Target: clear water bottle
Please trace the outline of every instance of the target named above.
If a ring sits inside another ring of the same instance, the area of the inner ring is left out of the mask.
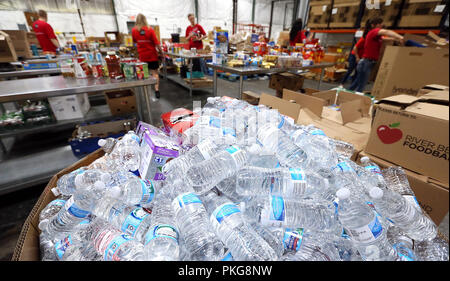
[[[65,204],[67,200],[67,199],[71,198],[68,196],[61,196],[61,197],[54,200],[47,204],[45,208],[40,212],[39,217],[39,221],[38,228],[42,231],[46,228],[51,219],[52,218],[58,213]]]
[[[339,200],[338,211],[338,217],[346,232],[350,236],[352,241],[358,250],[363,259],[367,261],[391,261],[395,259],[395,253],[392,247],[389,243],[386,237],[386,231],[382,226],[377,217],[370,207],[363,200],[362,202],[351,195],[350,189],[342,188],[337,191],[337,196]]]
[[[256,196],[273,195],[282,196],[285,198],[298,198],[307,197],[314,193],[323,191],[328,188],[328,183],[326,179],[314,173],[298,168],[270,168],[251,167],[247,166],[238,171],[237,176],[237,182],[236,189],[237,193],[246,196]]]
[[[97,219],[92,223],[92,242],[96,250],[102,257],[102,261],[140,261],[145,260],[143,245],[132,237],[124,233],[105,222],[101,222],[101,219]]]
[[[135,171],[139,169],[140,161],[141,157],[140,152],[140,148],[135,146],[129,145],[122,145],[124,146],[119,146],[115,152],[116,156],[114,157],[118,160],[116,160],[116,165],[127,171]]]
[[[277,255],[273,249],[269,246],[267,242],[254,231],[246,221],[239,208],[233,203],[223,196],[219,196],[213,191],[209,191],[200,197],[205,204],[207,210],[210,215],[210,222],[216,234],[230,251],[234,260],[243,261],[272,261],[277,260]]]
[[[249,166],[265,168],[275,168],[280,167],[280,164],[275,154],[262,150],[262,152],[257,154],[252,154],[249,159],[248,162]]]
[[[380,168],[378,165],[371,161],[368,157],[365,156],[360,159],[360,161],[364,168],[368,173],[366,175],[368,176],[365,178],[372,186],[377,187],[384,189],[386,189],[387,185],[384,178]]]
[[[156,192],[159,188],[160,184],[156,181],[142,179],[136,176],[130,176],[126,182],[119,186],[116,186],[110,190],[108,194],[112,197],[120,200],[128,205],[138,205],[142,206],[147,207],[151,204]]]
[[[90,261],[98,259],[98,254],[95,249],[92,243],[92,232],[89,226],[90,222],[86,220],[80,223],[72,232],[62,239],[58,241],[54,245],[54,252],[56,256],[59,261]]]
[[[332,170],[334,174],[335,185],[341,188],[347,188],[352,192],[352,196],[356,196],[358,200],[365,201],[369,201],[367,194],[371,186],[363,183],[358,175],[357,171],[358,169],[358,165],[352,161],[348,159],[343,159],[341,158],[339,163]]]
[[[109,222],[113,226],[120,230],[124,233],[134,238],[138,241],[142,242],[144,237],[150,228],[151,220],[150,211],[144,208],[126,204],[119,200],[105,196],[96,206],[92,212],[95,216]]]
[[[344,261],[362,261],[361,255],[359,254],[358,250],[354,245],[350,239],[347,237],[337,236],[333,238],[334,244],[339,254],[341,260]]]
[[[233,257],[230,251],[228,249],[225,254],[223,256],[221,260],[222,261],[234,261]]]
[[[99,139],[98,141],[98,145],[102,148],[105,153],[111,153],[113,150],[118,141],[114,138],[108,138],[104,139]]]
[[[448,237],[446,240],[438,235],[432,240],[417,241],[414,248],[417,258],[417,260],[422,261],[449,261],[449,246]]]
[[[57,257],[55,252],[54,249],[54,243],[47,233],[43,232],[39,235],[39,240],[40,260],[43,261],[57,261]]]
[[[281,165],[288,167],[297,168],[306,168],[308,157],[305,151],[293,143],[293,141],[282,131],[272,124],[268,123],[259,128],[257,136],[258,141],[267,149],[274,152],[278,159]]]
[[[186,179],[193,187],[196,193],[199,194],[205,193],[224,179],[231,176],[246,164],[249,155],[248,148],[243,148],[233,145],[218,153],[215,156],[196,165],[191,167],[186,174]]]
[[[264,239],[275,252],[278,258],[281,258],[283,255],[285,250],[284,246],[283,241],[279,236],[277,236],[275,231],[269,227],[263,225],[250,220],[250,222],[249,220],[250,225],[257,234]]]
[[[297,200],[284,198],[280,196],[264,196],[253,199],[245,204],[245,212],[247,216],[257,222],[267,226],[296,228],[300,227],[316,231],[336,233],[340,232],[342,228],[339,229],[339,223],[336,217],[335,211],[335,207],[331,202],[308,199],[301,199]]]
[[[168,182],[170,182],[183,177],[187,172],[189,168],[205,160],[207,160],[214,156],[217,153],[224,148],[218,144],[213,141],[213,139],[206,139],[195,146],[184,154],[168,162],[163,166],[162,170]]]
[[[401,167],[396,166],[392,166],[381,171],[387,184],[387,188],[402,195],[410,204],[417,208],[418,211],[422,212],[422,209],[419,204],[417,200],[414,192],[411,188],[405,172]]]
[[[154,206],[152,210],[152,224],[145,237],[144,250],[147,260],[156,261],[176,261],[180,259],[179,231],[176,225],[170,198],[160,194],[160,196],[155,198]]]
[[[375,187],[370,190],[370,195],[377,211],[384,217],[388,218],[394,225],[398,227],[410,237],[415,240],[421,241],[424,240],[430,240],[436,237],[437,233],[437,228],[433,221],[423,214],[417,211],[417,209],[410,204],[399,194],[390,190],[385,190]]]
[[[414,245],[414,241],[403,233],[398,227],[392,226],[387,231],[387,237],[389,242],[393,247],[397,255],[397,261],[416,261],[417,259],[413,249]]]
[[[200,198],[193,191],[189,192],[185,192],[178,195],[172,202],[172,208],[174,213],[176,224],[183,238],[184,244],[188,253],[190,260],[201,261],[215,261],[221,259],[224,253],[224,245],[210,228],[209,219],[205,208]]]
[[[237,193],[236,189],[237,181],[236,174],[225,179],[220,182],[215,186],[220,192],[220,194],[225,196],[233,202],[236,203],[243,202],[251,199],[247,196],[241,196],[243,195]]]
[[[111,175],[107,172],[99,170],[93,169],[91,170],[87,170],[83,173],[79,173],[75,178],[75,185],[77,189],[82,190],[91,190],[96,187],[101,187],[101,186],[105,187],[110,183],[111,179]],[[101,184],[98,184],[95,186],[96,182]]]
[[[342,141],[334,139],[333,140],[336,152],[337,153],[342,156],[349,159],[353,156],[355,150],[353,145],[349,143]]]
[[[80,174],[84,173],[87,169],[84,167],[82,167],[62,176],[58,179],[56,187],[51,189],[52,193],[57,197],[61,195],[69,196],[75,193],[76,189],[75,178]]]

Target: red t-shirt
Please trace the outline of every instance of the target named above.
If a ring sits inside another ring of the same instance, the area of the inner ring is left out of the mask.
[[[305,33],[302,29],[302,31],[299,31],[296,36],[294,40],[295,41],[290,41],[290,46],[296,46],[297,43],[305,43],[306,39]]]
[[[380,55],[380,51],[382,46],[382,38],[378,33],[380,29],[381,28],[375,28],[368,32],[368,33],[365,40],[363,58],[365,58],[373,60],[378,60]]]
[[[40,45],[43,52],[56,52],[57,46],[56,46],[52,43],[50,39],[56,39],[56,36],[54,32],[52,27],[46,22],[45,21],[37,20],[32,25],[32,27],[36,35],[37,40],[38,40]]]
[[[364,47],[365,41],[364,37],[361,37],[358,41],[355,46],[357,50],[358,56],[359,58],[363,58],[362,57],[364,53]],[[351,54],[355,55],[355,54],[354,50],[352,50]]]
[[[158,54],[155,46],[160,44],[157,38],[155,31],[150,27],[143,26],[140,31],[135,27],[132,30],[132,36],[133,40],[137,45],[137,50],[139,55],[139,59],[144,62],[149,62],[158,61]]]
[[[191,33],[192,32],[196,33],[199,38],[202,35],[206,35],[206,33],[202,27],[201,25],[197,24],[193,26],[191,26],[191,25],[187,27],[186,32],[186,37],[188,37]],[[203,45],[202,41],[194,41],[194,39],[192,38],[190,38],[189,43],[189,49],[194,48],[199,49],[203,49]]]

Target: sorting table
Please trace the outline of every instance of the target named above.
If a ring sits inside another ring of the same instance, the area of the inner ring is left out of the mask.
[[[167,64],[165,58],[163,61],[163,76],[165,80],[169,79],[170,80],[188,89],[189,89],[189,93],[192,98],[192,90],[195,89],[200,89],[198,88],[193,88],[192,77],[193,59],[210,59],[212,58],[212,54],[206,54],[188,55],[177,53],[167,52],[162,53],[165,55],[182,58],[184,61],[188,61],[187,63],[188,69],[190,73],[190,83],[186,83],[180,76],[176,74],[170,75],[167,74]]]
[[[323,78],[325,68],[330,67],[335,65],[335,63],[324,63],[307,66],[300,67],[280,68],[274,68],[268,69],[255,66],[234,67],[209,63],[206,65],[214,70],[213,79],[213,92],[214,96],[217,96],[217,72],[219,71],[228,72],[239,76],[239,96],[242,100],[243,86],[243,77],[247,75],[264,74],[269,74],[285,72],[294,72],[311,69],[318,68],[322,69],[320,78],[318,84],[318,89],[320,88],[321,82]]]
[[[19,78],[34,76],[44,76],[57,74],[61,74],[61,69],[59,68],[51,68],[49,69],[41,69],[25,70],[21,70],[5,72],[0,72],[0,79],[9,78]]]

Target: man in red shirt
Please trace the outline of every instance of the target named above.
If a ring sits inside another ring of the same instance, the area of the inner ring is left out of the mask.
[[[56,54],[56,51],[60,46],[52,27],[47,23],[47,15],[46,11],[38,10],[39,19],[32,24],[32,27],[35,33],[40,45],[43,52],[46,53]]]
[[[201,25],[195,23],[195,18],[194,14],[189,14],[188,16],[189,22],[190,20],[191,25],[187,27],[186,32],[186,40],[189,40],[189,49],[195,48],[198,49],[203,49],[203,45],[202,40],[206,37],[206,33]]]
[[[357,76],[348,90],[363,92],[364,89],[367,83],[373,68],[376,64],[379,58],[383,40],[394,40],[400,42],[402,45],[404,40],[402,36],[393,31],[389,30],[383,28],[383,20],[380,18],[374,18],[371,22],[371,30],[367,34],[365,40],[364,47],[364,51],[362,57],[357,66]]]

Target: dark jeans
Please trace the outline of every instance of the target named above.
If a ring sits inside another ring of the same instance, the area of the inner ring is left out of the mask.
[[[356,71],[357,73],[356,78],[351,85],[349,89],[350,90],[354,91],[363,92],[364,89],[370,77],[371,72],[376,63],[376,61],[363,58],[359,62],[357,66]]]
[[[356,60],[356,56],[352,54],[350,54],[348,60],[349,64],[347,73],[346,74],[343,78],[341,84],[345,84],[352,73],[355,69],[355,76],[354,74],[351,78],[352,82],[354,81],[357,74],[356,71],[356,67],[357,65]]]

